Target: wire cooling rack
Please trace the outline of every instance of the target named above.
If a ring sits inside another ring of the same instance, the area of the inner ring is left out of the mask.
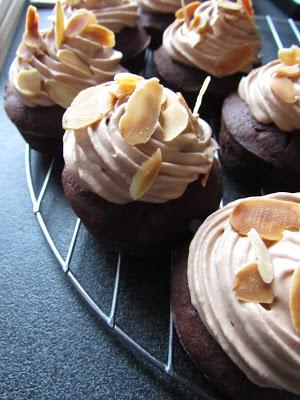
[[[69,280],[88,306],[105,326],[112,333],[131,350],[147,362],[161,370],[170,377],[198,395],[204,400],[215,400],[215,396],[209,394],[199,385],[176,371],[173,354],[174,354],[174,330],[172,314],[169,311],[169,316],[167,350],[167,357],[165,361],[159,359],[148,351],[138,343],[117,324],[118,317],[117,307],[120,289],[120,275],[125,256],[120,253],[118,254],[117,261],[112,298],[109,312],[105,313],[97,302],[93,298],[72,270],[72,259],[81,226],[80,219],[74,219],[74,227],[73,232],[70,238],[67,254],[63,257],[54,239],[49,231],[46,220],[42,212],[42,206],[47,190],[49,190],[49,183],[55,166],[56,160],[52,159],[45,175],[40,189],[37,194],[34,188],[33,178],[34,166],[32,160],[32,151],[28,145],[26,145],[25,154],[25,162],[27,182],[33,207],[33,211],[41,228],[47,242],[63,272],[65,273]],[[264,17],[257,16],[256,19],[260,27],[263,34],[270,34],[277,50],[292,43],[284,43],[281,36],[275,24],[283,24],[291,31],[286,33],[292,42],[300,42],[300,34],[296,23],[291,18],[286,21],[268,16]],[[170,265],[172,270],[174,259],[174,252],[170,256]],[[264,194],[262,187],[259,192]],[[263,31],[266,27],[269,32]]]

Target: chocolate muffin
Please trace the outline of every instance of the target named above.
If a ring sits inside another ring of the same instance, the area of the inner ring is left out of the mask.
[[[190,106],[193,105],[205,76],[211,74],[212,80],[205,98],[202,111],[210,116],[218,116],[221,104],[225,97],[237,88],[242,74],[249,71],[259,59],[260,41],[257,28],[254,23],[252,6],[247,2],[233,2],[225,0],[218,2],[210,0],[202,3],[194,2],[177,11],[175,21],[168,27],[163,36],[163,45],[154,52],[154,62],[158,75],[164,84],[176,91],[180,90],[189,101]]]
[[[111,80],[115,73],[125,70],[119,65],[122,58],[121,53],[112,49],[115,41],[113,32],[97,24],[92,12],[86,11],[75,14],[65,23],[61,4],[59,0],[56,6],[56,16],[52,27],[47,30],[39,31],[39,17],[35,7],[29,6],[27,12],[25,32],[16,53],[16,57],[11,65],[9,73],[9,82],[6,88],[4,99],[4,106],[8,116],[16,126],[27,142],[36,150],[56,156],[62,155],[62,137],[64,132],[61,123],[62,115],[74,98],[82,89]]]
[[[242,79],[239,88],[239,93],[233,93],[223,102],[221,128],[219,138],[222,156],[225,163],[238,178],[255,181],[267,191],[278,190],[300,191],[300,164],[298,155],[300,148],[300,139],[299,96],[297,92],[300,75],[300,65],[296,58],[297,51],[300,55],[300,50],[296,46],[289,49],[284,49],[279,52],[279,59],[271,62],[262,67],[251,72],[247,77]],[[290,54],[288,62],[285,57]],[[291,59],[293,54],[295,54],[294,61]]]
[[[195,219],[202,219],[218,207],[221,197],[221,185],[219,164],[214,159],[214,153],[217,147],[215,142],[211,137],[211,129],[207,123],[191,113],[181,95],[173,92],[160,85],[157,78],[146,80],[136,75],[128,74],[116,74],[115,81],[82,91],[63,116],[63,125],[67,129],[64,138],[64,151],[65,169],[63,173],[63,185],[66,197],[76,213],[91,233],[115,249],[136,254],[153,254],[168,250],[180,240],[188,235],[190,223]]]
[[[123,55],[122,65],[132,72],[138,72],[142,70],[145,65],[145,52],[150,42],[150,38],[142,27],[139,16],[136,2],[132,0],[63,0],[64,8],[66,15],[71,16],[74,12],[80,9],[86,9],[92,11],[96,17],[98,23],[106,27],[115,33],[116,40],[115,49],[120,51]]]
[[[295,318],[294,310],[297,306],[294,295],[300,286],[299,259],[300,239],[299,232],[286,231],[285,221],[278,219],[278,215],[290,214],[291,209],[300,209],[300,194],[277,193],[263,198],[250,198],[232,203],[213,214],[201,225],[193,240],[189,249],[187,245],[178,252],[172,277],[171,298],[171,307],[180,343],[198,367],[222,393],[233,399],[257,400],[272,399],[299,399],[300,389],[297,372],[300,364],[300,334],[299,315]],[[274,268],[272,280],[268,284],[263,281],[263,274],[258,272],[259,257],[255,258],[257,242],[235,230],[238,226],[230,224],[231,215],[241,213],[243,207],[243,218],[238,221],[244,225],[247,213],[249,223],[247,230],[254,227],[256,234],[264,240],[268,223],[273,224],[268,233],[276,226],[283,236],[273,241],[272,247],[267,247],[261,239],[258,243],[268,255]],[[259,219],[258,215],[269,215],[270,219]]]

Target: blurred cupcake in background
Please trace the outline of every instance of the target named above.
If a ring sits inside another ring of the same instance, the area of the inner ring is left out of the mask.
[[[63,4],[65,13],[69,18],[75,12],[81,9],[86,9],[92,11],[95,15],[98,23],[115,32],[116,42],[115,48],[123,53],[123,60],[122,64],[131,71],[136,72],[141,71],[145,64],[145,52],[150,42],[150,38],[142,27],[140,21],[136,1],[132,0],[63,0]]]
[[[116,73],[124,70],[120,65],[122,54],[113,49],[115,42],[114,33],[108,29],[97,24],[94,14],[89,11],[81,11],[72,15],[71,19],[65,20],[61,2],[57,1],[55,21],[49,29],[39,31],[39,16],[35,7],[29,6],[27,11],[25,32],[9,72],[9,81],[6,88],[4,104],[7,115],[17,127],[27,142],[36,150],[54,155],[61,154],[63,130],[61,122],[64,111],[80,91],[88,87],[112,80]]]

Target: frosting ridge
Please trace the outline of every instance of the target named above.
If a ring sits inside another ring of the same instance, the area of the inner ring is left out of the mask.
[[[300,385],[297,372],[300,365],[300,337],[293,328],[289,313],[289,288],[293,271],[299,266],[299,256],[300,236],[299,232],[285,231],[281,240],[268,249],[274,265],[275,276],[273,287],[276,298],[272,307],[269,311],[259,304],[247,302],[240,302],[234,294],[232,287],[236,272],[242,267],[255,259],[255,255],[248,238],[240,236],[231,226],[229,222],[229,217],[234,207],[240,201],[235,201],[210,216],[199,229],[191,243],[188,261],[188,280],[192,303],[210,333],[233,361],[247,376],[251,381],[260,386],[287,390],[294,393],[300,394]],[[300,194],[277,193],[265,197],[300,203]]]
[[[181,7],[181,3],[180,0],[138,0],[138,5],[144,10],[153,13],[174,13]],[[194,0],[188,0],[184,2],[186,3],[187,4]]]

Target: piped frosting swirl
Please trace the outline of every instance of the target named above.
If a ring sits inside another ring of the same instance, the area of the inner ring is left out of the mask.
[[[24,103],[29,106],[51,106],[57,104],[65,108],[69,106],[74,97],[83,89],[111,80],[116,73],[125,70],[119,65],[123,55],[112,48],[114,44],[114,33],[97,24],[94,15],[88,11],[79,11],[69,20],[65,24],[60,1],[58,1],[56,8],[57,12],[55,21],[51,29],[39,31],[38,24],[38,15],[35,7],[30,6],[27,11],[26,28],[22,41],[17,51],[17,55],[10,69],[9,79]]]
[[[164,13],[162,14],[170,13],[174,13],[181,7],[181,3],[180,0],[138,0],[138,4],[142,9],[151,13]],[[191,0],[189,0],[184,2],[187,4],[193,1]]]
[[[205,71],[217,77],[221,77],[233,74],[237,72],[247,72],[257,60],[260,47],[260,41],[257,29],[249,9],[239,2],[235,3],[230,1],[224,0],[217,2],[210,0],[202,3],[198,2],[194,2],[186,6],[185,10],[181,9],[176,12],[176,20],[168,27],[163,36],[163,47],[171,58],[179,62]]]
[[[226,206],[210,216],[200,227],[191,244],[188,261],[188,280],[192,303],[210,333],[234,362],[247,376],[254,383],[261,386],[282,389],[299,394],[300,390],[299,376],[300,358],[300,336],[293,326],[289,311],[289,292],[293,273],[299,266],[300,233],[284,230],[282,238],[268,249],[274,268],[274,279],[272,283],[275,299],[270,311],[258,303],[239,301],[233,290],[233,284],[237,272],[245,265],[252,263],[255,259],[255,255],[248,237],[239,235],[230,224],[229,219],[234,207],[241,201],[237,201]],[[300,204],[300,194],[278,193],[264,197]]]
[[[132,28],[136,26],[139,18],[136,1],[130,0],[63,0],[66,15],[71,16],[74,10],[83,9],[87,9],[91,11],[95,14],[98,23],[110,29],[116,33],[120,32],[125,27],[130,27]]]
[[[280,129],[287,132],[300,129],[300,50],[297,46],[293,46],[289,49],[284,49],[279,52],[279,58],[265,65],[250,72],[247,77],[243,77],[239,85],[238,91],[240,96],[248,105],[254,118],[260,122],[266,124],[273,123]],[[285,58],[284,54],[290,54],[290,57]],[[294,52],[294,58],[291,57]]]
[[[67,128],[64,138],[64,157],[67,170],[79,184],[112,203],[124,204],[135,200],[156,203],[163,203],[181,196],[189,184],[202,176],[204,185],[209,173],[217,146],[211,135],[211,130],[208,124],[197,116],[192,115],[182,97],[161,86],[156,78],[148,80],[129,74],[117,74],[116,81],[98,86],[102,94],[102,99],[106,97],[105,104],[110,104],[103,116],[97,124],[86,121],[72,121],[73,115],[76,120],[77,105],[75,98],[74,103],[66,113],[63,122]],[[94,116],[89,116],[91,122]],[[82,94],[86,98],[91,96]]]

